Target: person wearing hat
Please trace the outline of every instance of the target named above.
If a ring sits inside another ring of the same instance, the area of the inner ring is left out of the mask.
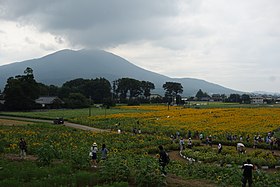
[[[98,150],[96,142],[94,142],[91,148],[92,158],[91,163],[92,161],[91,166],[91,167],[95,167],[96,169],[97,165],[97,154]]]

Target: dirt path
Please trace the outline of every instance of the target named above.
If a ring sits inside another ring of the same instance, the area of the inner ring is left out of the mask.
[[[172,174],[168,174],[166,179],[168,187],[215,187],[218,185],[213,183],[213,182],[201,179],[191,179],[187,180],[183,179],[182,178]]]
[[[18,161],[23,161],[23,159],[22,160],[18,154],[4,154],[4,156],[3,154],[4,158],[9,159],[7,160]],[[26,158],[24,160],[35,161],[37,160],[37,157],[33,155],[26,155]]]
[[[15,121],[25,121],[24,125],[25,123],[26,125],[26,121],[33,122],[43,122],[53,124],[53,121],[51,120],[36,119],[30,118],[18,117],[4,116],[0,116],[0,120],[2,119],[9,120],[4,124],[1,123],[1,125],[8,125],[21,124]],[[84,130],[88,130],[96,132],[109,132],[108,130],[95,128],[83,125],[72,123],[65,121],[63,125],[69,127]],[[14,124],[13,122],[8,122],[10,119],[10,121],[14,120]]]

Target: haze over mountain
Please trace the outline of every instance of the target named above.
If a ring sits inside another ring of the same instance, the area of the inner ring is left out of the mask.
[[[151,92],[154,93],[163,94],[164,92],[162,86],[166,81],[175,82],[181,82],[184,91],[182,96],[192,96],[196,94],[199,89],[209,94],[218,93],[222,94],[239,93],[242,92],[237,91],[212,83],[203,80],[190,78],[172,78],[146,70],[137,66],[118,56],[108,52],[100,50],[81,50],[77,51],[69,50],[62,50],[40,58],[0,66],[0,89],[3,90],[7,80],[9,77],[13,77],[17,75],[22,75],[24,70],[28,67],[32,68],[36,81],[49,85],[51,84],[60,86],[67,81],[72,80],[77,78],[94,79],[97,77],[103,77],[111,81],[127,77],[142,80],[149,81],[155,84],[156,89]]]

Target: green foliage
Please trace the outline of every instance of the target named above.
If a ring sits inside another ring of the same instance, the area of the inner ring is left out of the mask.
[[[9,161],[1,158],[0,161],[1,168],[0,171],[0,186],[7,186],[11,187],[16,186],[40,187],[67,186],[95,186],[99,183],[99,178],[98,174],[87,171],[76,170],[66,163],[58,163],[49,167],[37,167],[35,163],[30,161],[18,162]]]
[[[67,98],[69,97],[71,93],[79,93],[83,95],[87,98],[91,98],[94,103],[103,103],[106,99],[111,98],[111,85],[109,81],[107,79],[103,78],[90,79],[86,79],[78,78],[80,79],[75,79],[64,83],[59,92],[59,96],[63,98]]]
[[[97,185],[96,187],[128,187],[129,186],[128,182],[115,182],[110,184],[104,185],[100,185],[102,186]]]
[[[177,95],[183,92],[183,88],[181,84],[182,83],[172,82],[165,82],[167,83],[163,84],[163,87],[166,92],[165,91],[165,96],[168,97],[172,97],[170,96],[177,97]]]
[[[141,157],[137,159],[136,160],[136,167],[134,171],[135,171],[136,177],[136,181],[137,185],[142,186],[163,186],[164,182],[164,179],[162,175],[161,174],[158,162],[151,158],[145,157]]]
[[[5,148],[8,147],[9,143],[6,140],[2,139],[0,140],[0,153],[4,153]],[[3,138],[5,138],[3,137]],[[1,135],[2,136],[2,135]],[[4,135],[3,136],[4,136]]]
[[[89,107],[90,105],[88,100],[85,96],[80,93],[70,93],[68,98],[64,98],[65,104],[66,107],[71,108],[82,108]]]
[[[59,151],[55,149],[55,147],[49,143],[47,142],[46,141],[37,151],[37,155],[38,157],[37,162],[38,160],[38,165],[42,166],[46,166],[50,165],[53,160],[53,159],[57,158],[61,158],[61,155]]]
[[[54,109],[41,111],[23,112],[0,112],[0,115],[6,115],[11,116],[24,117],[42,119],[49,119],[53,120],[57,117],[64,117],[64,119],[71,120],[71,121],[76,119],[74,118],[81,118],[88,117],[89,113],[89,108],[84,108],[80,109]],[[111,109],[106,109],[106,113],[107,115],[111,114],[126,113],[137,113],[146,112],[144,111],[140,111],[136,109],[129,109],[109,108]],[[91,107],[91,115],[93,116],[104,115],[105,113],[105,108],[101,109],[96,107]],[[81,122],[80,124],[85,124]],[[85,121],[87,120],[82,120]]]
[[[7,81],[7,83],[4,90],[4,97],[5,101],[4,106],[6,110],[28,110],[32,109],[36,107],[35,98],[36,100],[39,96],[39,88],[38,83],[34,80],[33,71],[31,68],[27,68],[24,73],[27,75],[18,75],[14,77],[10,77]]]
[[[102,165],[100,170],[101,176],[101,180],[106,183],[110,183],[114,181],[120,182],[121,181],[129,181],[135,183],[139,186],[163,186],[164,180],[161,175],[158,163],[156,159],[143,155],[144,156],[139,155],[127,154],[115,154],[105,161],[102,161],[101,165]]]
[[[234,147],[226,147],[224,146],[222,151],[221,154],[217,154],[217,150],[207,146],[200,146],[198,147],[193,147],[193,149],[186,149],[183,151],[183,155],[194,159],[197,161],[201,161],[205,163],[218,163],[222,165],[229,164],[233,164],[242,165],[243,162],[249,158],[251,159],[252,163],[253,163],[259,167],[266,165],[270,167],[276,166],[277,162],[277,157],[273,156],[271,152],[269,152],[261,150],[257,150],[250,153],[244,154],[238,154]]]
[[[205,92],[203,92],[200,88],[198,92],[197,92],[195,97],[199,99],[197,100],[200,100],[204,97],[211,97]]]

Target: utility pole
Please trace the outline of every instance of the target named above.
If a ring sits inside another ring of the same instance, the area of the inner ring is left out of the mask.
[[[89,96],[90,105],[89,106],[89,118],[91,115],[91,96]]]

